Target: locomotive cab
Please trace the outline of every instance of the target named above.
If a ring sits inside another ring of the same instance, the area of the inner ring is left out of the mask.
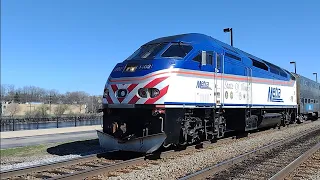
[[[199,46],[199,44],[191,41],[175,41],[169,37],[152,41],[142,46],[124,61],[115,66],[105,86],[103,98],[103,132],[98,131],[100,145],[110,150],[123,150],[143,152],[153,152],[162,145],[167,145],[179,143],[181,134],[181,123],[177,119],[185,119],[185,110],[178,108],[165,108],[165,101],[172,96],[168,92],[175,75],[170,73],[176,69],[181,67],[192,70],[198,70],[214,71],[213,65],[215,62],[213,59],[214,55],[212,51],[203,51]],[[185,87],[179,87],[183,90]]]

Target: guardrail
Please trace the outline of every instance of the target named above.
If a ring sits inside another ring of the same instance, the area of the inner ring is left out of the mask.
[[[87,114],[89,115],[81,115],[53,117],[1,117],[0,125],[1,127],[1,132],[6,131],[28,130],[35,129],[45,129],[50,128],[69,127],[84,126],[93,125],[102,125],[102,115],[98,114],[91,114],[93,115]]]

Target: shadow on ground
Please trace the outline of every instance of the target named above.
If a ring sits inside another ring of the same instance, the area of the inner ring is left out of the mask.
[[[117,160],[126,160],[134,158],[143,156],[143,153],[127,152],[123,151],[107,152],[102,148],[100,147],[99,140],[97,139],[91,139],[93,140],[88,140],[78,141],[67,143],[61,144],[47,149],[47,152],[54,155],[64,156],[67,155],[77,155],[84,156],[93,154],[97,154],[97,157],[102,158]]]
[[[52,147],[48,148],[47,151],[49,153],[55,155],[63,156],[68,155],[79,155],[83,156],[91,154],[95,154],[101,152],[103,152],[103,148],[100,147],[98,139],[94,139],[90,140],[87,140],[71,142],[62,144]]]

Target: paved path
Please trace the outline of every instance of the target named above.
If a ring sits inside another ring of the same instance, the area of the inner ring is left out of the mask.
[[[5,149],[10,148],[26,146],[43,144],[50,143],[64,142],[69,141],[73,141],[89,139],[98,139],[97,135],[96,130],[100,130],[102,126],[85,126],[81,127],[61,128],[48,129],[32,130],[4,132],[1,132],[1,149]]]
[[[0,135],[1,139],[5,138],[20,137],[33,136],[37,135],[54,134],[63,133],[74,132],[87,131],[100,129],[102,128],[101,125],[93,125],[91,126],[86,126],[70,127],[58,128],[42,129],[28,130],[10,131],[0,132]]]

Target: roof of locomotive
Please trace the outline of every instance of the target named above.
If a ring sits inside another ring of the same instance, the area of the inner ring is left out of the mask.
[[[194,42],[192,43],[201,42],[208,42],[212,41],[213,38],[204,34],[198,33],[187,33],[185,34],[181,34],[170,36],[161,37],[150,41],[144,44],[149,44],[165,42],[181,42],[179,41],[186,42]]]
[[[249,53],[229,45],[210,36],[204,34],[198,33],[186,33],[184,34],[180,34],[171,36],[161,37],[150,41],[144,44],[144,45],[164,42],[183,42],[197,44],[203,44],[204,46],[209,45],[219,47],[226,50],[230,51],[238,55],[246,58],[251,59],[251,58],[255,60],[263,63],[269,67],[274,66],[286,72],[289,76],[293,77],[293,76],[289,71],[278,66],[272,63],[257,57]]]

